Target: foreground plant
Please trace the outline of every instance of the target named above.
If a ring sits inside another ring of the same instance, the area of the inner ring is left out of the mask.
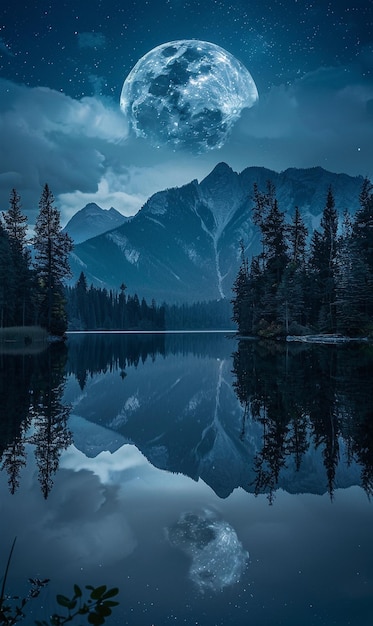
[[[86,598],[84,598],[83,591],[78,585],[74,584],[74,592],[71,598],[57,593],[56,600],[57,604],[64,609],[64,614],[56,613],[49,617],[49,621],[41,620],[35,620],[35,626],[62,626],[73,621],[77,616],[85,616],[87,624],[98,626],[105,624],[106,618],[110,616],[113,608],[120,603],[112,599],[120,592],[117,588],[108,589],[106,585],[95,587],[88,585],[84,587],[89,594],[85,592]],[[15,537],[11,548],[5,569],[0,594],[0,626],[14,626],[26,617],[25,608],[29,601],[38,597],[42,589],[49,583],[50,579],[29,579],[30,587],[27,597],[11,596],[6,595],[5,591],[8,574],[16,539]]]
[[[45,621],[35,621],[35,626],[61,626],[70,622],[78,616],[86,616],[88,624],[99,626],[105,623],[106,618],[110,616],[112,612],[112,608],[120,604],[116,601],[112,600],[120,591],[116,588],[108,589],[106,585],[95,587],[89,585],[84,588],[90,592],[89,596],[85,601],[83,598],[83,591],[78,585],[74,584],[74,593],[71,598],[58,594],[56,598],[58,604],[66,609],[67,614],[61,615],[56,613],[51,616],[49,622]]]

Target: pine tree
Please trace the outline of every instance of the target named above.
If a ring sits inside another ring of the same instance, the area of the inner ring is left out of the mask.
[[[14,325],[23,325],[34,322],[34,303],[33,299],[34,279],[30,264],[30,253],[27,247],[26,237],[27,235],[27,217],[21,213],[21,208],[20,197],[16,190],[12,189],[10,196],[9,207],[8,211],[2,213],[3,216],[5,229],[8,235],[9,241],[11,247],[12,263],[14,274]]]
[[[39,323],[54,335],[62,336],[67,328],[67,319],[63,287],[63,281],[70,276],[68,257],[73,245],[72,241],[68,234],[62,232],[60,221],[60,213],[54,205],[54,196],[46,183],[43,190],[39,204],[39,214],[36,221],[35,228],[34,247],[36,251],[34,265],[37,275],[39,290]]]
[[[24,252],[26,242],[27,226],[27,218],[21,211],[20,197],[16,190],[13,188],[10,195],[9,207],[8,211],[2,213],[5,224],[5,229],[13,246],[18,248],[20,252]]]
[[[278,288],[277,296],[278,304],[278,315],[280,320],[284,326],[286,334],[291,333],[297,334],[302,331],[298,326],[306,324],[305,299],[305,288],[306,276],[305,272],[306,262],[306,246],[308,231],[303,221],[298,207],[296,207],[292,221],[286,228],[287,237],[289,244],[289,262],[283,272],[281,282]]]
[[[241,263],[233,287],[233,291],[236,296],[232,299],[233,309],[233,320],[237,325],[239,332],[243,334],[249,334],[251,328],[250,311],[251,303],[249,300],[249,278],[248,261],[246,257],[243,243],[242,240],[240,244],[241,250]]]
[[[300,334],[302,329],[299,327],[304,325],[305,320],[304,305],[305,307],[304,296],[304,284],[303,275],[300,269],[293,264],[289,264],[283,273],[281,282],[277,291],[277,303],[278,319],[282,324],[286,334]]]
[[[268,180],[266,191],[262,193],[254,185],[254,200],[253,217],[254,221],[259,227],[261,232],[263,249],[258,258],[258,269],[262,268],[261,277],[257,276],[260,287],[260,298],[259,307],[256,313],[260,315],[261,332],[266,333],[268,326],[270,334],[277,334],[279,330],[277,314],[278,304],[278,289],[281,283],[284,271],[289,261],[286,238],[286,229],[284,213],[279,208],[275,193],[275,186]]]
[[[125,292],[126,290],[126,286],[123,282],[120,287],[120,293],[118,297],[119,317],[118,324],[120,329],[125,329],[126,327],[127,322],[126,305],[126,296]]]
[[[373,184],[366,178],[363,182],[362,189],[359,197],[360,207],[355,216],[350,231],[348,254],[348,259],[344,253],[345,261],[348,261],[347,274],[343,277],[345,288],[343,312],[345,317],[347,313],[351,327],[352,317],[356,317],[350,330],[359,334],[366,332],[371,333],[373,329],[372,319],[373,315]],[[349,304],[353,305],[348,309]]]
[[[76,284],[76,298],[77,314],[80,324],[80,328],[83,330],[87,330],[89,327],[89,319],[88,296],[88,289],[87,282],[85,274],[82,271]]]
[[[354,223],[346,210],[344,217],[342,228],[342,233],[339,239],[338,246],[336,280],[336,302],[337,330],[350,336],[362,334],[368,322],[368,318],[366,314],[365,307],[369,293],[373,294],[372,284],[369,286],[369,273],[368,268],[354,240],[353,233]]]
[[[8,236],[0,221],[0,327],[15,325],[15,304],[14,300],[15,292],[15,274],[12,261],[12,251]]]
[[[331,187],[327,193],[326,201],[320,224],[320,231],[315,230],[311,240],[311,253],[309,263],[309,290],[311,305],[311,320],[323,331],[334,332],[336,328],[336,272],[338,215],[335,206],[334,196]]]
[[[289,242],[289,252],[290,262],[298,267],[302,267],[305,263],[306,245],[308,233],[308,229],[305,225],[298,207],[296,207],[293,218],[292,223],[288,225],[286,230]]]

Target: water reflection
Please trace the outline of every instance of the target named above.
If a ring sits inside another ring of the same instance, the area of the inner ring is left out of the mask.
[[[372,545],[371,534],[373,508],[360,485],[372,494],[372,354],[369,347],[263,345],[218,335],[152,336],[69,336],[67,351],[52,350],[38,356],[6,356],[1,363],[1,474],[0,563],[6,562],[9,546],[16,534],[19,558],[13,562],[8,583],[17,594],[28,575],[52,578],[49,591],[36,617],[47,620],[52,612],[55,593],[70,593],[71,583],[120,586],[120,607],[110,626],[145,626],[179,622],[209,626],[260,626],[329,624],[371,626]]]
[[[222,499],[239,487],[256,495],[265,493],[272,504],[277,489],[282,488],[289,492],[328,493],[332,499],[336,488],[360,484],[370,497],[373,493],[373,460],[372,393],[373,355],[371,346],[318,346],[240,341],[220,335],[196,334],[107,334],[77,334],[69,337],[68,348],[56,345],[37,355],[1,355],[0,400],[1,436],[0,459],[2,471],[6,471],[11,494],[18,489],[21,471],[26,465],[26,445],[31,444],[37,464],[39,480],[44,498],[49,496],[62,452],[72,443],[72,428],[75,446],[89,457],[95,457],[105,450],[113,452],[126,443],[134,444],[155,468],[203,480]]]
[[[67,353],[65,346],[52,346],[44,351],[34,354],[1,354],[0,399],[0,468],[7,473],[10,492],[14,494],[19,486],[21,469],[26,466],[26,445],[32,444],[38,470],[38,478],[44,498],[47,498],[53,485],[53,478],[58,469],[61,452],[71,444],[72,440],[68,425],[70,409],[62,400],[65,387],[65,372]]]
[[[67,370],[69,374],[74,374],[79,382],[81,388],[83,390],[89,376],[119,370],[123,378],[126,374],[126,369],[143,364],[149,359],[154,362],[158,356],[164,358],[168,355],[178,355],[182,357],[192,354],[197,357],[204,357],[217,358],[222,355],[226,356],[225,335],[213,333],[213,342],[210,334],[206,332],[196,333],[125,333],[111,332],[99,333],[78,333],[70,333]]]
[[[228,522],[218,519],[212,511],[206,510],[199,514],[190,512],[182,514],[176,524],[167,529],[167,536],[171,545],[181,550],[191,558],[189,573],[190,578],[201,592],[210,591],[217,592],[228,586],[239,582],[248,562],[249,555],[240,542],[234,529]]]
[[[372,396],[373,352],[371,346],[350,347],[324,346],[289,346],[278,344],[264,344],[241,341],[234,355],[235,389],[244,409],[241,438],[249,437],[252,420],[261,425],[261,446],[254,456],[255,494],[266,492],[271,503],[282,472],[291,462],[298,473],[309,449],[321,450],[326,479],[326,487],[332,499],[336,485],[336,474],[338,466],[343,463],[349,468],[355,461],[361,468],[361,484],[370,497],[373,493],[373,413]]]

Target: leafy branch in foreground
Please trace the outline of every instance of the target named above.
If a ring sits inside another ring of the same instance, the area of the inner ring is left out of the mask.
[[[83,592],[79,586],[74,583],[74,594],[71,598],[58,594],[56,598],[58,604],[67,610],[67,615],[60,615],[56,613],[51,616],[49,622],[45,621],[35,621],[35,626],[63,626],[78,616],[86,615],[88,624],[99,626],[105,623],[106,618],[110,616],[112,612],[112,608],[118,605],[119,603],[111,599],[117,595],[119,590],[116,588],[107,589],[106,584],[95,588],[89,585],[84,588],[90,591],[88,599],[84,601],[83,596]]]
[[[29,600],[38,597],[41,590],[49,581],[49,579],[39,580],[41,579],[28,579],[31,585],[27,596],[21,599],[17,596],[7,596],[5,592],[6,583],[13,552],[16,542],[16,538],[15,538],[11,547],[4,573],[0,594],[0,625],[9,626],[13,626],[23,619],[25,616],[24,609]],[[14,601],[18,601],[15,605]]]
[[[96,626],[103,625],[112,612],[112,608],[118,605],[117,601],[112,600],[119,592],[118,588],[108,589],[106,585],[95,587],[88,585],[84,588],[90,592],[88,598],[84,599],[82,589],[74,583],[74,595],[70,598],[58,593],[56,599],[57,604],[65,609],[65,614],[54,613],[47,621],[34,620],[35,626],[62,626],[73,621],[78,616],[86,616],[87,623]],[[5,591],[8,574],[16,540],[15,538],[11,547],[4,573],[0,594],[0,626],[14,626],[26,617],[24,610],[29,600],[37,598],[43,588],[48,584],[50,579],[29,579],[30,587],[27,596],[21,599],[17,596],[8,596]]]

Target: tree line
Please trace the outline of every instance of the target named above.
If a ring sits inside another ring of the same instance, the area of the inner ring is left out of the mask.
[[[363,182],[359,198],[359,208],[353,217],[346,210],[340,223],[332,189],[328,188],[319,228],[310,236],[297,206],[290,224],[285,222],[285,213],[281,211],[276,196],[275,186],[268,180],[265,191],[260,191],[255,183],[254,190],[253,220],[261,233],[262,251],[249,261],[241,243],[241,263],[233,288],[233,317],[241,334],[268,337],[317,332],[328,333],[340,333],[350,336],[372,335],[373,331],[373,184],[366,178]]]
[[[126,294],[126,285],[122,283],[119,292],[93,286],[88,287],[86,276],[82,271],[75,286],[65,288],[65,292],[70,330],[94,330],[98,329],[109,330],[165,330],[165,306],[157,306],[153,299],[149,306],[143,297],[141,301],[136,293],[132,296]]]
[[[53,194],[46,183],[43,189],[39,203],[39,212],[35,223],[34,234],[31,240],[27,240],[27,217],[22,213],[20,196],[14,188],[11,192],[8,211],[2,213],[0,221],[0,327],[35,325],[40,325],[53,335],[62,336],[67,328],[67,317],[64,293],[64,281],[70,274],[68,258],[74,244],[68,234],[62,232],[59,210],[55,207]],[[32,244],[33,254],[29,245]]]
[[[27,238],[28,220],[21,210],[21,199],[15,188],[11,191],[8,211],[3,212],[0,218],[0,327],[39,325],[53,335],[63,336],[66,330],[112,330],[223,329],[231,326],[231,305],[227,300],[189,304],[157,305],[153,298],[149,305],[144,298],[126,293],[126,286],[123,282],[118,291],[88,285],[86,277],[82,271],[75,286],[67,286],[66,281],[70,278],[69,255],[73,248],[73,242],[67,233],[62,232],[59,210],[55,207],[53,194],[46,183],[43,189],[39,204],[39,212],[35,225],[34,237]]]
[[[67,303],[68,325],[68,330],[187,330],[226,329],[233,328],[231,317],[231,303],[227,300],[177,304],[170,305],[165,302],[158,306],[153,298],[150,306],[144,298],[140,299],[136,293],[132,296],[126,294],[126,286],[123,282],[118,291],[97,287],[92,284],[88,287],[87,278],[82,271],[76,284],[65,288],[65,295]]]
[[[69,255],[73,248],[73,242],[69,235],[61,230],[60,211],[56,208],[53,194],[46,183],[39,202],[39,210],[34,229],[34,236],[27,240],[28,222],[27,217],[22,213],[20,196],[14,188],[11,192],[8,211],[2,213],[0,221],[0,327],[38,325],[46,329],[51,335],[63,336],[67,329],[132,329],[153,330],[164,329],[164,307],[158,307],[153,300],[149,307],[143,298],[141,303],[137,295],[126,297],[124,284],[121,285],[119,293],[93,287],[88,288],[86,279],[83,272],[74,287],[66,287],[66,280],[71,278]]]

